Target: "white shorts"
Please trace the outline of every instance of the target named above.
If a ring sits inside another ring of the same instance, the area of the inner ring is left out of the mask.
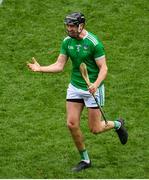
[[[93,97],[90,93],[91,92],[80,89],[77,88],[70,83],[68,87],[67,92],[66,100],[68,101],[77,102],[78,99],[79,100],[83,100],[84,103],[86,107],[97,107],[97,105],[94,98]],[[104,85],[103,85],[99,87],[96,92],[95,95],[98,101],[100,106],[104,106],[105,98],[105,90]],[[76,101],[74,101],[75,99]]]

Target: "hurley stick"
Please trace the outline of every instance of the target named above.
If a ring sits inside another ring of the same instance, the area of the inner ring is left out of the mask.
[[[80,67],[80,71],[82,75],[82,76],[84,79],[88,87],[92,86],[91,85],[91,82],[90,82],[87,70],[86,64],[85,63],[81,63]],[[108,123],[108,122],[101,107],[97,99],[94,94],[92,94],[93,98],[94,98],[97,105],[102,115],[103,119],[104,119],[106,124]]]

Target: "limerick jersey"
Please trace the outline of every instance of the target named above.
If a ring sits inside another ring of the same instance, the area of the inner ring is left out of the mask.
[[[99,70],[98,66],[97,66],[95,61],[99,60],[103,57],[105,56],[104,48],[101,42],[96,36],[89,32],[87,32],[87,35],[82,39],[78,40],[74,38],[69,37],[69,36],[64,39],[62,43],[60,54],[63,54],[70,58],[72,62],[72,63],[71,84],[78,88],[85,90],[87,90],[87,86],[86,83],[82,77],[81,73],[79,68],[81,63],[83,62],[87,65],[88,75],[89,73],[89,78],[92,83],[95,82],[98,76]]]

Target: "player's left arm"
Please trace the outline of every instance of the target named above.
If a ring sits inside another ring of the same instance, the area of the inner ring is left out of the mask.
[[[97,89],[100,85],[102,81],[106,78],[108,69],[107,67],[106,60],[105,56],[104,56],[98,60],[96,60],[96,63],[99,69],[99,73],[97,79],[96,80],[89,88],[90,93],[95,93]]]

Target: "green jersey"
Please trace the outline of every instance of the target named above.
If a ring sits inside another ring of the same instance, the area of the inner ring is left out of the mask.
[[[85,90],[87,90],[87,86],[82,76],[79,68],[81,63],[84,62],[87,66],[87,67],[89,78],[92,83],[95,82],[98,76],[99,70],[98,66],[97,66],[95,61],[100,59],[105,56],[104,48],[100,40],[93,34],[89,32],[87,32],[87,35],[82,39],[78,40],[74,38],[69,37],[69,36],[64,39],[62,43],[60,54],[63,54],[70,58],[72,62],[72,63],[71,84],[78,88]]]

